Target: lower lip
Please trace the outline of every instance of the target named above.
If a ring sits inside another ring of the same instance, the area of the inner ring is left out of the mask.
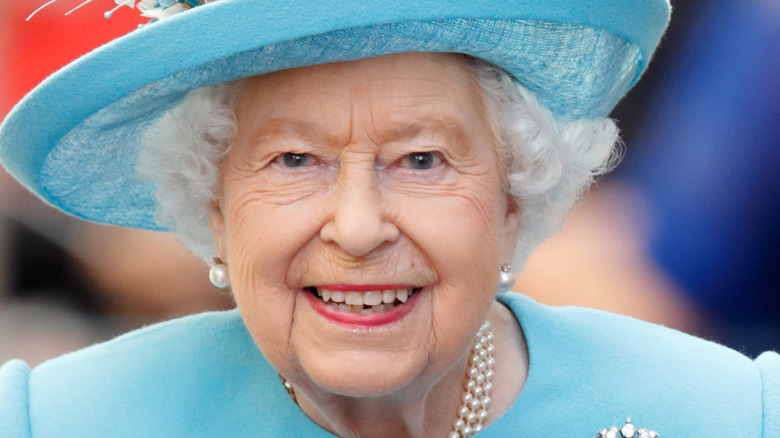
[[[341,311],[336,309],[317,298],[310,292],[304,291],[311,306],[321,315],[331,321],[352,327],[376,327],[390,324],[403,318],[412,311],[417,301],[423,290],[418,290],[404,303],[395,306],[392,310],[379,313],[363,314]]]

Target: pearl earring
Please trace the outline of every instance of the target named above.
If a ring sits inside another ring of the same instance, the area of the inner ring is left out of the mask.
[[[218,258],[214,258],[213,263],[209,271],[209,280],[215,287],[220,288],[226,288],[230,286],[229,274],[227,266]]]
[[[515,282],[515,276],[511,272],[511,267],[507,264],[502,264],[499,274],[499,280],[497,290],[500,293],[508,292],[512,290],[514,286]]]

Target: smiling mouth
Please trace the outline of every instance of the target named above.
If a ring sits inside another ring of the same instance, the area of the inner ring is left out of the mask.
[[[336,310],[360,314],[367,314],[387,312],[404,303],[413,295],[423,288],[390,289],[370,291],[349,291],[333,290],[322,288],[308,287],[304,289],[325,303]]]

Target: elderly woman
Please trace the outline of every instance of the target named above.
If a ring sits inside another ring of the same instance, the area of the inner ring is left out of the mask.
[[[717,437],[750,436],[780,438],[780,356],[767,352],[755,362],[729,349],[646,323],[590,310],[546,308],[508,290],[529,252],[555,229],[587,184],[611,166],[617,129],[605,116],[642,73],[669,17],[667,0],[593,1],[402,2],[222,0],[209,5],[142,1],[138,8],[161,19],[79,60],[45,82],[22,102],[2,125],[0,156],[9,172],[48,202],[82,218],[125,226],[174,230],[190,249],[211,264],[210,281],[233,292],[238,311],[202,314],[152,326],[43,364],[31,371],[20,360],[7,363],[0,372],[0,430],[4,437],[162,436],[451,437],[482,436]]]

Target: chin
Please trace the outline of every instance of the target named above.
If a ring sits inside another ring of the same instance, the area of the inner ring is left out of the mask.
[[[306,363],[305,358],[300,358],[305,374],[303,378],[309,381],[318,388],[329,393],[349,397],[379,397],[401,392],[407,388],[417,386],[425,380],[425,376],[430,372],[426,358],[420,357],[399,358],[397,354],[388,355],[349,353],[337,357],[321,358],[313,363]]]

